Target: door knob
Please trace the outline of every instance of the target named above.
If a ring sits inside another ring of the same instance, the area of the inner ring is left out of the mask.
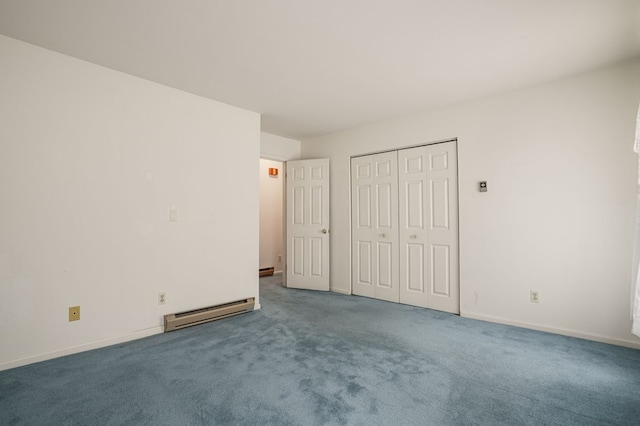
[[[327,229],[323,229],[320,231],[324,234],[327,234],[328,232],[328,230]]]
[[[411,239],[415,239],[418,237],[415,235],[416,234],[410,236]]]
[[[381,234],[380,235],[381,238],[385,238],[386,236],[387,235],[383,233]]]

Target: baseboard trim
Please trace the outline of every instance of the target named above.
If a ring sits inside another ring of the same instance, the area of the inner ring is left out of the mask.
[[[460,316],[467,318],[495,323],[546,332],[593,341],[636,349],[640,349],[640,341],[636,341],[613,338],[596,334],[586,333],[570,329],[559,328],[530,323],[515,321],[499,317],[467,312],[461,312]]]
[[[143,338],[163,333],[163,326],[159,326],[137,331],[124,335],[88,343],[58,350],[42,354],[27,357],[15,360],[0,363],[0,371],[6,370],[27,365],[60,357],[109,346]]]
[[[351,295],[351,292],[348,290],[336,288],[330,288],[330,291],[333,292],[342,294],[347,295]]]

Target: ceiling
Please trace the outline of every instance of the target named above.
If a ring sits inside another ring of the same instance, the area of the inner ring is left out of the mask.
[[[495,94],[575,74],[640,56],[640,0],[216,0],[0,0],[0,33],[65,54],[262,114],[262,131],[297,139],[328,133],[374,121]]]

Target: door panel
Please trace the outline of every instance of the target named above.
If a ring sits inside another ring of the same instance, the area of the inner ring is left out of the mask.
[[[424,199],[423,201],[424,183],[421,181],[410,181],[405,183],[406,199],[406,213],[407,229],[424,229],[423,220],[424,222]]]
[[[448,297],[450,296],[451,284],[450,282],[449,271],[451,267],[449,258],[450,246],[434,245],[431,245],[431,283],[432,287],[431,290],[433,295]]]
[[[403,165],[399,171],[400,198],[399,207],[400,228],[399,232],[400,244],[400,302],[459,314],[457,194],[456,142],[448,142],[403,150],[399,151],[399,164]]]
[[[293,210],[293,223],[297,225],[304,225],[304,187],[294,187],[292,191],[291,201]]]
[[[310,274],[315,277],[322,277],[322,272],[323,256],[322,239],[318,237],[310,237],[310,246],[311,250],[310,255]]]
[[[399,275],[399,264],[397,229],[397,152],[391,152],[352,159],[352,285],[354,294],[392,301],[399,301],[398,283]]]
[[[371,242],[367,241],[359,241],[357,247],[357,258],[359,262],[356,270],[358,274],[356,280],[360,285],[364,285],[368,286],[372,289],[372,257]]]
[[[374,183],[376,187],[374,202],[376,217],[373,223],[377,225],[373,231],[373,239],[378,242],[375,246],[377,250],[376,256],[378,276],[374,283],[374,297],[383,300],[399,302],[399,291],[398,212],[397,206],[398,200],[398,178],[397,166],[398,162],[397,151],[372,155],[376,173]]]
[[[356,208],[358,221],[357,224],[358,228],[371,228],[371,186],[358,186],[356,190],[357,192]]]
[[[428,231],[429,254],[429,271],[428,277],[429,299],[428,308],[454,313],[459,313],[459,264],[458,231],[457,154],[455,141],[440,144],[430,145],[425,147],[429,159],[428,163],[430,167],[427,173],[428,185],[430,189],[428,212],[431,212],[430,227]]]
[[[315,185],[311,187],[311,196],[310,205],[311,215],[311,219],[310,223],[313,225],[321,225],[324,223],[323,212],[323,187]]]
[[[407,275],[406,288],[406,292],[416,292],[422,294],[425,292],[424,279],[424,244],[418,243],[410,243],[406,245],[406,264],[405,266]]]
[[[376,178],[380,178],[391,177],[395,166],[396,165],[392,164],[393,160],[392,156],[388,155],[390,153],[385,153],[383,154],[378,154],[373,156],[375,165],[376,174]]]
[[[298,237],[293,237],[292,240],[293,246],[291,250],[293,257],[293,261],[291,265],[291,270],[293,275],[304,276],[304,238]]]
[[[393,227],[392,220],[392,211],[393,207],[392,202],[391,187],[389,183],[378,185],[376,185],[377,195],[376,203],[377,209],[377,229],[385,229],[389,230]]]
[[[426,147],[418,147],[399,151],[399,163],[405,166],[399,169],[399,186],[400,190],[399,199],[399,216],[400,266],[400,302],[407,304],[424,307],[428,307],[429,291],[426,285],[428,270],[428,254],[427,238],[428,234],[426,225],[427,221],[425,204],[429,193],[427,189],[427,163]]]
[[[450,215],[448,210],[450,205],[449,196],[449,183],[448,179],[432,179],[430,183],[431,185],[431,197],[430,201],[431,213],[431,228],[434,229],[438,228],[449,229],[449,223]]]
[[[329,159],[324,159],[292,161],[287,162],[287,246],[286,287],[328,291],[330,286],[329,277]]]
[[[374,229],[372,225],[377,221],[373,209],[374,204],[373,197],[373,177],[371,171],[373,167],[373,156],[355,158],[351,159],[352,181],[351,187],[352,193],[352,293],[357,295],[374,297],[374,283],[377,279],[376,264],[373,253],[374,237]]]
[[[384,287],[388,289],[392,287],[392,271],[391,267],[392,263],[392,248],[390,243],[380,242],[376,245],[378,246],[377,253],[378,277],[378,287]]]

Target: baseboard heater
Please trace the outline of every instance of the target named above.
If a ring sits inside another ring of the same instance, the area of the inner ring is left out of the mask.
[[[164,315],[164,332],[168,332],[220,319],[247,312],[254,309],[255,301],[254,297],[245,299],[220,305],[208,307],[190,311],[173,314]]]
[[[274,267],[270,267],[266,268],[263,268],[259,269],[259,277],[270,276],[272,276],[274,273]]]

